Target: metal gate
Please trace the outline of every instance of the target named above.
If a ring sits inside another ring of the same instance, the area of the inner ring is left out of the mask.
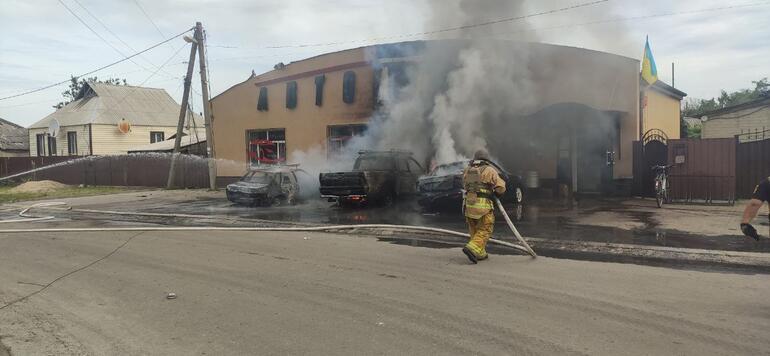
[[[736,138],[737,143],[736,158],[736,189],[738,198],[749,198],[757,184],[763,179],[770,176],[770,138],[759,140],[753,140],[747,139],[739,134]],[[761,137],[765,137],[763,132]],[[770,136],[770,131],[767,135]]]
[[[735,192],[736,182],[736,141],[731,138],[726,139],[683,139],[669,140],[668,164],[672,165],[669,176],[669,196],[672,201],[714,203],[719,202],[733,204],[736,198]]]

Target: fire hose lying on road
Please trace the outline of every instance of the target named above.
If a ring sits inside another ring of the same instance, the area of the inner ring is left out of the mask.
[[[385,229],[395,231],[406,231],[431,232],[461,237],[467,239],[468,234],[446,229],[418,226],[383,224],[360,224],[356,225],[341,225],[298,227],[230,227],[208,226],[177,226],[173,227],[165,226],[113,227],[85,228],[87,227],[59,228],[3,229],[0,233],[61,232],[75,232],[132,231],[136,232],[147,231],[258,231],[265,232],[269,231],[284,232],[327,232],[343,230],[368,229]],[[491,243],[512,248],[531,255],[534,259],[537,255],[519,233],[508,216],[499,200],[496,201],[498,208],[517,239],[522,245],[515,244],[497,239],[490,239]],[[35,204],[24,209],[18,214],[25,219],[2,220],[1,222],[24,222],[54,219],[54,216],[40,217],[34,217],[27,214],[34,207],[49,207],[67,204],[63,202],[52,202]],[[159,217],[180,218],[212,218],[208,216],[181,214],[150,213],[118,212],[89,210],[81,210],[83,211],[108,214],[117,213],[121,215],[149,215]],[[64,210],[80,211],[67,206]]]

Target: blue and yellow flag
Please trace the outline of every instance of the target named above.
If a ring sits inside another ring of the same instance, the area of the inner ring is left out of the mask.
[[[650,85],[654,83],[658,80],[657,71],[656,65],[651,51],[648,38],[647,37],[644,51],[644,55],[642,63],[642,68],[641,75],[644,80]]]

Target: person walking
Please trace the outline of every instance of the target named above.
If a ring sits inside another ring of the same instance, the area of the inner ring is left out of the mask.
[[[756,229],[751,225],[751,221],[755,218],[764,202],[768,202],[770,205],[770,176],[757,185],[748,204],[744,210],[740,226],[742,233],[758,241],[760,238]],[[770,211],[768,217],[770,222]]]
[[[475,264],[479,261],[487,259],[486,245],[492,234],[495,220],[493,194],[502,195],[506,189],[505,181],[500,177],[499,173],[490,163],[489,154],[484,150],[478,150],[474,155],[473,159],[463,172],[463,184],[465,191],[463,206],[464,214],[470,233],[470,241],[461,249],[471,262]]]

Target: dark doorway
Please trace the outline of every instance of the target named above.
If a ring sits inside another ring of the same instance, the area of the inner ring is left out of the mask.
[[[668,150],[667,144],[659,140],[651,140],[644,145],[644,165],[642,168],[642,194],[646,197],[655,197],[654,184],[654,173],[651,168],[652,167],[658,165],[663,165],[667,164]]]
[[[613,183],[613,162],[609,157],[613,155],[615,145],[619,136],[619,115],[612,112],[600,112],[596,111],[585,117],[583,123],[577,131],[576,145],[575,149],[577,170],[577,189],[579,193],[608,193],[612,191]]]

